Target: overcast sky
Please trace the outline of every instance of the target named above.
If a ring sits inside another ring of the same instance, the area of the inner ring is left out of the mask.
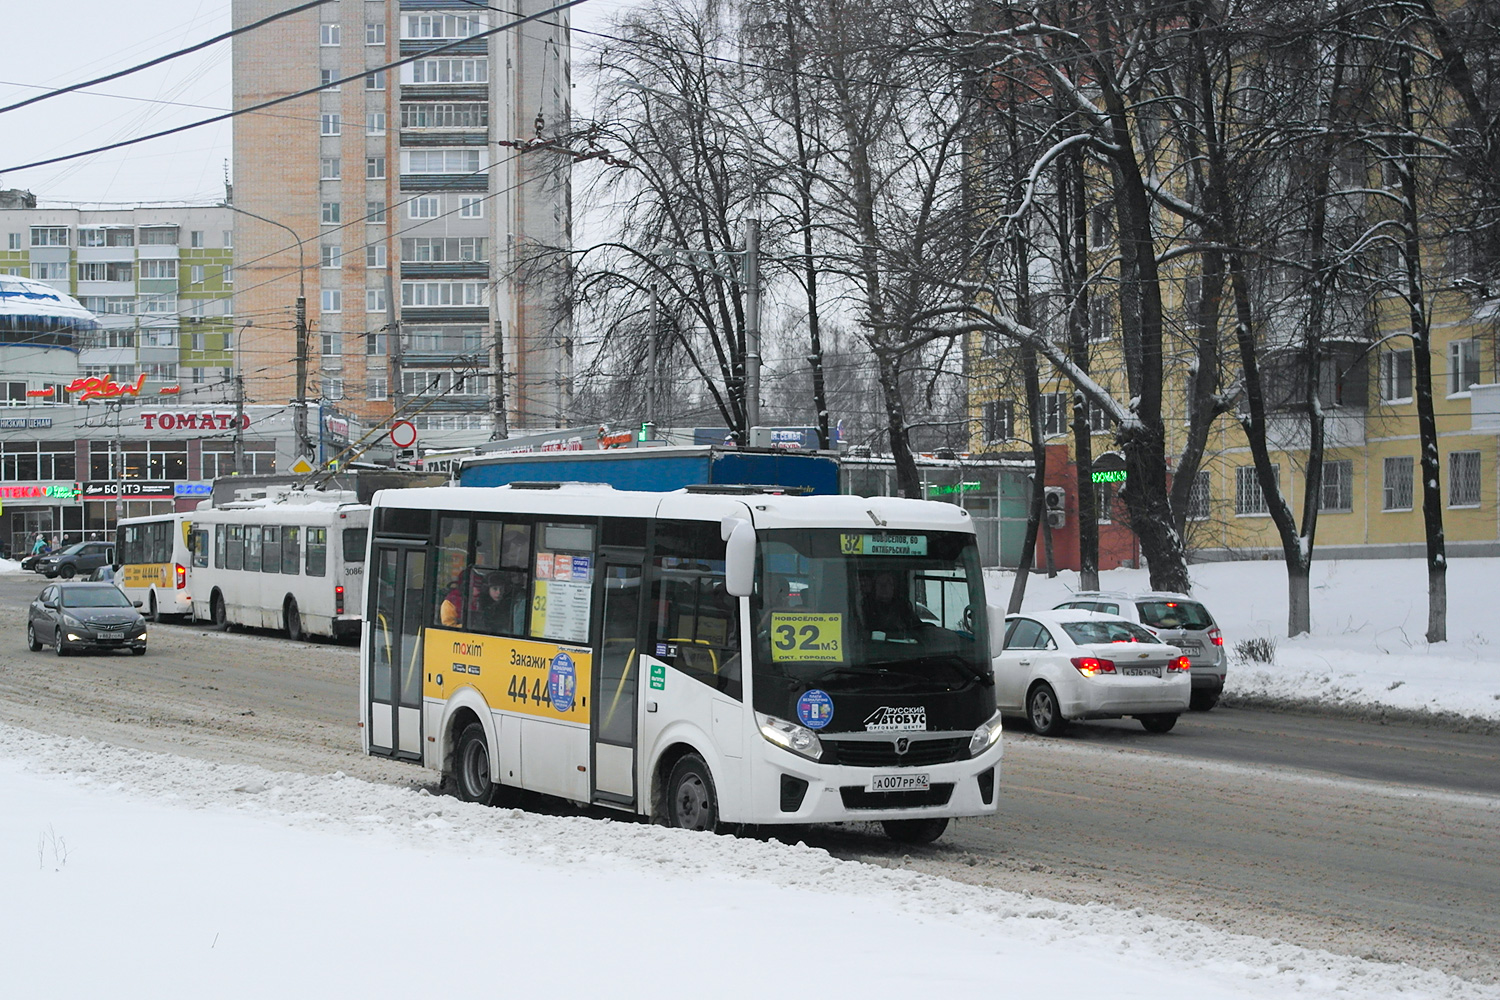
[[[43,203],[127,203],[161,201],[216,201],[222,197],[225,162],[230,157],[231,125],[227,122],[64,163],[18,171],[6,168],[185,124],[230,109],[230,41],[113,82],[0,115],[0,188],[31,189]],[[222,33],[230,28],[230,0],[76,0],[62,5],[31,0],[0,0],[0,107],[59,86],[107,74]],[[576,27],[599,27],[624,0],[591,0],[572,9]],[[589,39],[575,37],[575,61],[583,56],[576,50]]]

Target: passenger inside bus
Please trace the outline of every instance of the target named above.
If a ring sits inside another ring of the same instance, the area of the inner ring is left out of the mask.
[[[464,612],[466,603],[471,612],[477,612],[483,587],[483,577],[474,571],[474,567],[467,567],[459,575],[450,588],[441,605],[440,612],[440,622],[445,626],[457,628],[464,626]],[[468,597],[466,602],[465,596],[466,592]]]
[[[924,623],[909,599],[903,593],[897,573],[888,569],[872,573],[860,574],[861,612],[866,629],[872,632],[883,632],[887,635],[911,632],[921,627]]]
[[[479,594],[477,620],[471,623],[471,627],[490,633],[522,635],[526,602],[524,574],[493,571],[487,575],[485,589]]]

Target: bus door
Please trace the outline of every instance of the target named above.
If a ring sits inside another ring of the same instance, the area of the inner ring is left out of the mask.
[[[601,551],[602,610],[593,684],[594,709],[592,713],[594,801],[619,805],[636,805],[637,796],[635,777],[638,730],[638,699],[644,587],[644,552],[640,550],[606,550]]]
[[[407,543],[377,542],[373,555],[373,605],[367,618],[370,668],[370,753],[420,761],[422,752],[421,733],[423,663],[421,639],[429,552],[424,547]]]

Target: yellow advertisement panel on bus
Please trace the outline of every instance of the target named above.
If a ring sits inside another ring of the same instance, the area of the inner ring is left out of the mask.
[[[154,564],[125,565],[121,568],[122,586],[128,588],[148,588],[154,585],[161,589],[169,589],[173,587],[172,573],[173,568],[171,563],[156,563]]]
[[[427,628],[424,645],[424,697],[445,700],[450,693],[466,685],[477,689],[490,707],[556,721],[589,724],[592,652],[589,648],[439,629]]]

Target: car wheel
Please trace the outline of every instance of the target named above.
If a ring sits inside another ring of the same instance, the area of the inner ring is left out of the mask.
[[[133,656],[144,656],[147,651],[147,647],[132,647],[131,651]]]
[[[1063,732],[1067,724],[1061,713],[1054,690],[1047,683],[1040,683],[1033,688],[1027,697],[1027,717],[1032,729],[1036,734],[1044,736],[1057,736]]]
[[[488,805],[493,800],[495,787],[490,776],[490,757],[482,724],[474,722],[466,726],[460,735],[457,749],[455,783],[457,795],[461,800]]]
[[[59,657],[65,656],[67,652],[64,643],[62,630],[60,625],[55,633],[53,647],[55,655]]]
[[[667,824],[675,828],[711,832],[716,830],[718,823],[716,793],[710,772],[702,758],[695,754],[686,754],[672,767],[667,786]]]
[[[1219,691],[1204,690],[1192,691],[1190,702],[1191,711],[1204,712],[1212,710],[1218,703],[1220,696]]]
[[[945,831],[949,822],[948,817],[905,820],[890,820],[882,821],[882,826],[887,837],[895,842],[913,845],[925,845],[935,842]]]
[[[27,634],[28,648],[33,652],[42,650],[43,644],[37,636],[35,630],[34,622],[28,622],[27,629]]]
[[[1178,715],[1171,713],[1163,713],[1138,716],[1138,720],[1149,733],[1164,734],[1173,729],[1178,719]]]
[[[58,575],[64,579],[72,579],[76,574],[76,567],[71,564],[64,564],[58,568]]]
[[[288,597],[284,606],[284,626],[288,638],[293,641],[300,641],[305,637],[300,616],[300,612],[295,598]]]

